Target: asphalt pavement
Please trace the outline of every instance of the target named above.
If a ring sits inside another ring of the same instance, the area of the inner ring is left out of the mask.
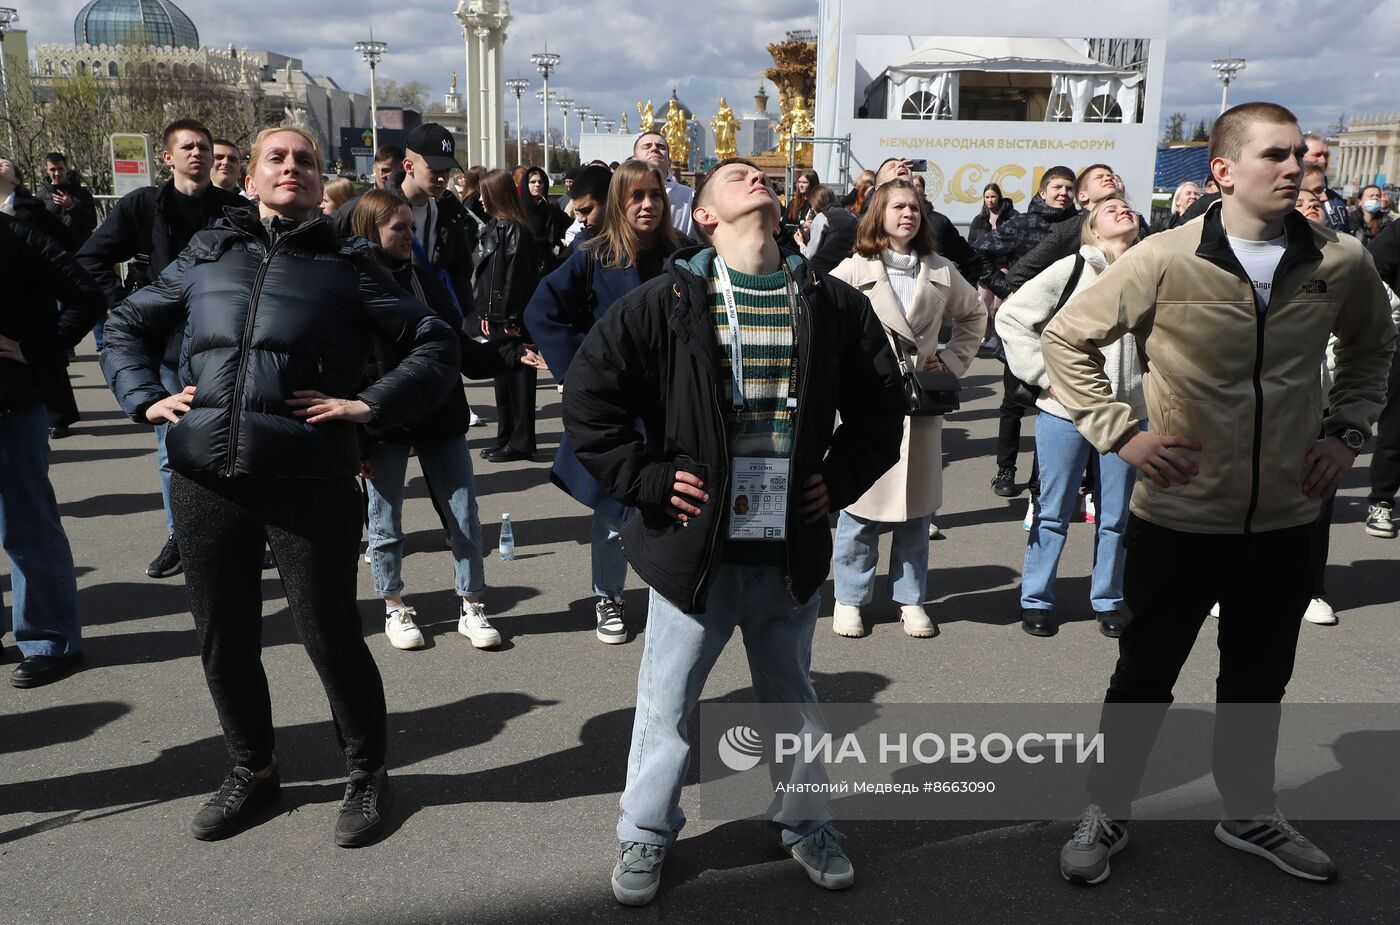
[[[645,622],[646,591],[632,576],[626,598],[632,641],[608,647],[594,638],[586,510],[547,482],[548,462],[561,434],[559,395],[546,379],[539,388],[539,462],[497,465],[475,460],[488,555],[486,606],[506,642],[496,651],[478,651],[456,633],[451,561],[416,463],[410,466],[405,579],[429,644],[423,651],[399,652],[386,643],[367,565],[358,582],[363,630],[383,674],[389,704],[390,766],[400,802],[389,837],[364,850],[338,850],[330,840],[344,776],[324,694],[297,638],[276,572],[264,573],[264,662],[272,691],[284,796],[278,810],[230,841],[202,844],[188,835],[188,820],[228,768],[180,578],[149,580],[143,570],[164,542],[153,433],[123,417],[103,383],[88,342],[71,370],[84,420],[52,448],[51,473],[76,561],[87,668],[62,683],[29,691],[0,686],[0,923],[514,923],[604,921],[752,922],[1393,922],[1400,904],[1400,822],[1312,822],[1303,827],[1343,869],[1336,883],[1300,881],[1215,842],[1208,822],[1137,822],[1107,884],[1072,888],[1058,875],[1057,853],[1072,827],[1067,821],[838,822],[857,870],[857,886],[839,895],[819,890],[774,846],[762,821],[692,819],[667,861],[661,894],[646,910],[619,908],[608,887]],[[829,582],[812,655],[815,683],[824,701],[866,703],[1093,703],[1102,696],[1117,648],[1097,632],[1087,601],[1093,530],[1073,525],[1058,584],[1064,627],[1054,639],[1031,638],[1019,628],[1018,591],[1026,497],[1004,500],[991,493],[1000,366],[979,358],[965,380],[964,407],[945,425],[945,506],[935,518],[943,537],[932,545],[929,612],[943,631],[934,640],[905,637],[893,603],[874,605],[872,633],[856,641],[831,633]],[[1289,701],[1393,703],[1400,680],[1400,543],[1365,536],[1365,456],[1339,496],[1327,581],[1340,626],[1304,626]],[[1213,623],[1208,621],[1177,688],[1178,702],[1210,702],[1216,666]],[[721,658],[704,692],[708,701],[752,698],[747,664],[737,639]],[[513,519],[517,558],[503,563],[495,553],[501,514]],[[485,417],[494,418],[489,385],[473,385],[468,396]],[[474,450],[491,441],[488,426],[470,432]],[[0,556],[0,588],[9,596],[8,561]],[[1031,426],[1027,423],[1021,476],[1028,474]]]

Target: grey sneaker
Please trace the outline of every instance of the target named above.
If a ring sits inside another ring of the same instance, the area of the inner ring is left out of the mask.
[[[1328,856],[1306,838],[1276,810],[1273,814],[1260,815],[1248,820],[1222,820],[1215,828],[1216,839],[1229,846],[1265,858],[1281,870],[1301,878],[1316,881],[1332,880],[1339,871]]]
[[[624,620],[625,611],[623,600],[619,597],[601,597],[595,605],[596,627],[596,636],[602,642],[610,644],[620,644],[627,642],[627,630]]]
[[[845,836],[828,823],[787,848],[812,882],[826,889],[835,890],[849,888],[855,881],[854,867],[838,842]]]
[[[1074,834],[1061,850],[1060,869],[1064,880],[1092,885],[1100,883],[1107,879],[1111,872],[1109,859],[1128,844],[1127,824],[1117,823],[1110,819],[1097,804],[1090,804],[1085,810]]]
[[[631,906],[642,906],[651,902],[659,888],[662,864],[667,850],[660,846],[628,841],[620,843],[619,858],[612,875],[612,887],[615,898],[619,903]]]

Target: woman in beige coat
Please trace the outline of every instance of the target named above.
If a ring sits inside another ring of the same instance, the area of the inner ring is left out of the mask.
[[[878,188],[857,232],[856,252],[831,273],[867,295],[895,350],[901,352],[909,369],[947,369],[961,378],[980,344],[986,321],[986,307],[950,261],[936,254],[933,237],[923,215],[923,199],[910,183],[897,179]],[[893,599],[900,604],[904,632],[915,637],[934,637],[939,631],[923,608],[927,580],[930,519],[942,501],[941,417],[906,417],[900,461],[855,502],[839,514],[834,554],[836,603],[833,628],[838,635],[860,637],[865,631],[859,607],[872,602],[880,533],[893,531],[890,570]],[[939,331],[946,317],[954,332],[942,354],[938,353]]]

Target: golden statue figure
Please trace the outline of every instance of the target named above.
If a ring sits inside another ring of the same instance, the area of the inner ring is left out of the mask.
[[[791,115],[790,130],[793,135],[799,137],[810,137],[814,134],[815,126],[811,114],[806,107],[804,101],[799,97],[795,102]],[[811,143],[799,143],[796,150],[795,162],[804,166],[812,164],[813,151]]]
[[[740,124],[723,96],[719,102],[719,110],[710,124],[714,137],[714,149],[715,157],[720,160],[737,156],[737,132]]]
[[[619,134],[625,135],[629,133],[628,122],[628,113],[622,112],[620,119],[620,129]]]
[[[689,143],[686,117],[674,95],[669,103],[661,133],[669,146],[672,163],[683,168],[688,165],[689,155]]]
[[[649,99],[644,106],[640,101],[636,105],[639,116],[639,124],[638,122],[639,133],[646,133],[655,131],[656,120],[653,105]]]

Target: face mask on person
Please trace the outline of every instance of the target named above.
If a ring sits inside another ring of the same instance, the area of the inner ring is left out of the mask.
[[[1372,214],[1378,213],[1381,209],[1381,202],[1377,199],[1367,199],[1362,203],[1362,207],[1365,212]]]

